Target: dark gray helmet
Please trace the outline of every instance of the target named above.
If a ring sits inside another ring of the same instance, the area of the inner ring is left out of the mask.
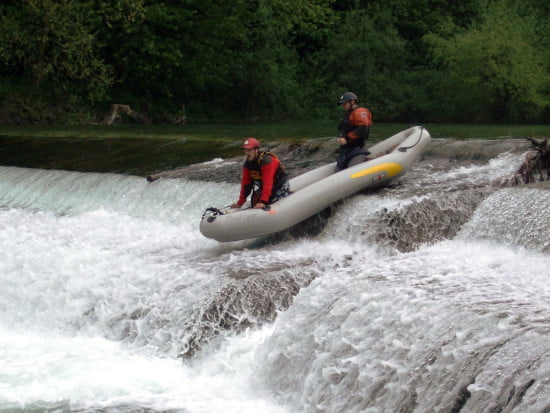
[[[352,100],[358,100],[357,96],[352,92],[345,92],[340,98],[338,102],[338,106],[339,105]]]

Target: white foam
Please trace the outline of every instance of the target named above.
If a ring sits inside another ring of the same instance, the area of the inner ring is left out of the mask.
[[[424,247],[407,254],[393,252],[391,256],[355,236],[337,236],[366,214],[372,216],[385,207],[398,209],[412,200],[380,196],[349,199],[321,236],[255,247],[253,242],[218,244],[199,235],[198,224],[203,207],[234,199],[236,186],[210,185],[176,180],[147,183],[141,178],[24,170],[5,168],[9,192],[0,198],[0,408],[11,408],[66,401],[73,408],[126,405],[162,410],[181,409],[191,412],[232,411],[375,411],[407,410],[415,394],[416,410],[443,409],[456,402],[456,388],[469,388],[473,397],[464,408],[474,411],[499,402],[510,383],[525,383],[534,377],[537,381],[520,402],[534,406],[548,394],[543,381],[548,370],[547,347],[550,293],[550,257],[535,250],[521,249],[493,238],[481,240],[466,236]],[[278,313],[275,324],[237,336],[225,331],[190,363],[176,359],[181,344],[202,311],[209,294],[225,284],[242,282],[226,275],[241,272],[262,278],[281,273],[298,280],[317,278],[304,286],[286,311]],[[480,219],[499,208],[498,201],[492,209],[480,208]],[[463,179],[468,180],[483,172],[472,168]],[[546,210],[543,202],[534,216]]]
[[[73,409],[108,407],[123,405],[160,410],[181,409],[196,413],[217,411],[254,413],[258,411],[281,413],[287,411],[259,393],[255,395],[251,388],[250,377],[253,372],[252,355],[255,348],[269,332],[262,331],[229,340],[215,356],[203,363],[199,362],[192,366],[186,365],[179,360],[145,357],[133,354],[119,344],[96,337],[69,337],[9,331],[0,328],[0,363],[2,367],[0,391],[0,409],[30,407],[34,404],[54,404],[67,399]]]
[[[420,397],[417,409],[441,408],[451,400],[457,376],[478,368],[479,364],[495,358],[495,366],[500,364],[492,349],[500,349],[503,353],[522,349],[508,365],[511,370],[500,376],[504,382],[520,372],[529,376],[523,365],[542,363],[550,317],[550,273],[540,270],[550,267],[550,256],[514,250],[498,244],[455,240],[443,242],[411,253],[390,257],[377,256],[366,249],[364,254],[354,252],[353,266],[344,271],[327,271],[297,296],[291,308],[276,319],[274,334],[259,351],[258,365],[265,366],[264,379],[281,395],[281,399],[305,411],[312,411],[321,406],[340,411],[362,411],[367,406],[384,410],[405,407],[408,383],[414,383]],[[440,391],[449,393],[441,398],[432,392],[436,382]],[[497,384],[491,386],[491,397],[498,399],[499,392]]]

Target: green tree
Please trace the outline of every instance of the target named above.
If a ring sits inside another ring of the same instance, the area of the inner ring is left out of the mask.
[[[168,102],[174,112],[178,111],[183,102],[175,103],[169,100],[178,92],[178,85],[188,79],[185,75],[186,66],[195,61],[192,51],[193,39],[189,34],[193,25],[194,13],[189,8],[179,7],[177,1],[165,2],[138,0],[97,0],[94,5],[96,12],[95,25],[98,29],[98,35],[103,46],[101,50],[103,60],[112,67],[115,75],[115,81],[110,91],[110,99],[129,104],[150,114],[158,110],[162,112]]]
[[[208,9],[210,13],[218,12],[217,21],[222,21],[223,30],[219,31],[216,44],[206,48],[204,61],[216,62],[209,67],[209,72],[224,81],[205,84],[218,107],[229,113],[248,118],[272,119],[295,118],[307,111],[304,94],[299,83],[300,60],[313,48],[318,47],[324,34],[329,17],[331,0],[319,0],[315,2],[300,0],[290,2],[283,0],[239,0],[230,4],[222,3]]]
[[[549,119],[550,24],[545,3],[520,0],[345,0],[238,0],[227,2],[208,0],[8,0],[0,3],[0,114],[8,112],[41,121],[51,118],[58,121],[64,111],[105,111],[108,103],[126,103],[158,120],[177,114],[185,103],[188,119],[270,119],[339,116],[338,108],[333,103],[344,90],[354,90],[373,112],[375,121],[540,121]]]
[[[307,80],[313,79],[315,86],[312,90],[312,96],[320,101],[333,100],[345,89],[355,90],[373,112],[376,121],[426,121],[432,117],[432,106],[436,106],[432,92],[437,79],[444,76],[426,59],[428,50],[422,39],[424,35],[449,22],[458,27],[467,27],[479,13],[478,0],[467,0],[458,3],[452,0],[387,0],[381,1],[337,0],[333,6],[335,13],[333,31],[328,38],[326,46],[309,58],[314,75]]]
[[[2,100],[10,99],[15,94],[23,104],[20,110],[35,111],[33,107],[40,104],[53,106],[53,102],[64,102],[64,109],[75,111],[80,104],[92,104],[100,100],[105,96],[112,81],[111,69],[100,58],[93,27],[88,24],[91,14],[87,4],[65,0],[26,0],[3,2],[0,6],[2,30],[0,36],[0,49],[2,58],[0,67]]]
[[[324,96],[319,94],[319,99],[325,104],[335,102],[340,94],[347,90],[354,91],[373,112],[375,119],[391,120],[399,118],[402,112],[400,95],[408,94],[403,89],[409,89],[403,78],[407,71],[405,48],[406,43],[398,34],[389,12],[379,8],[378,13],[369,13],[365,10],[353,10],[344,12],[337,24],[338,29],[328,41],[326,49],[318,53],[314,58],[316,75],[326,87]]]
[[[549,87],[548,63],[539,47],[533,17],[529,15],[520,15],[509,1],[489,2],[480,21],[467,30],[457,30],[456,34],[446,38],[435,35],[427,35],[426,40],[432,47],[434,59],[448,76],[439,86],[441,91],[443,114],[455,120],[467,120],[479,122],[496,121],[512,121],[516,122],[535,121],[540,118],[549,105],[548,87]]]
[[[100,19],[97,23],[103,45],[103,59],[116,70],[116,83],[112,90],[113,97],[143,108],[149,112],[156,109],[171,110],[185,104],[192,116],[223,118],[240,116],[249,117],[284,117],[295,109],[296,70],[299,57],[295,47],[305,48],[301,40],[314,37],[317,22],[328,9],[329,0],[320,0],[321,5],[303,0],[294,1],[236,0],[228,3],[211,0],[188,0],[156,1],[126,0],[122,2],[111,0],[98,1]]]

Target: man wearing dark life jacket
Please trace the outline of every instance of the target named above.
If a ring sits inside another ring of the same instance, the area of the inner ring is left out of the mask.
[[[342,105],[345,112],[343,119],[338,124],[338,128],[340,135],[337,142],[340,144],[339,153],[336,158],[337,162],[336,171],[338,171],[365,161],[369,153],[364,147],[370,132],[370,127],[372,124],[372,114],[368,109],[361,107],[357,104],[358,98],[353,92],[346,92],[339,98],[338,105]]]
[[[245,153],[246,159],[243,165],[240,196],[238,202],[230,206],[235,209],[242,206],[252,191],[251,203],[252,207],[260,209],[290,194],[289,189],[288,176],[283,165],[280,161],[273,153],[265,151],[260,151],[260,143],[256,138],[250,137],[244,141],[242,148]]]

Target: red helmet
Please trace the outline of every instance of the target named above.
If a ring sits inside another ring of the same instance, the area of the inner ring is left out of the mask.
[[[249,149],[260,148],[260,143],[257,139],[253,137],[249,137],[248,139],[247,137],[242,146],[242,149]]]

